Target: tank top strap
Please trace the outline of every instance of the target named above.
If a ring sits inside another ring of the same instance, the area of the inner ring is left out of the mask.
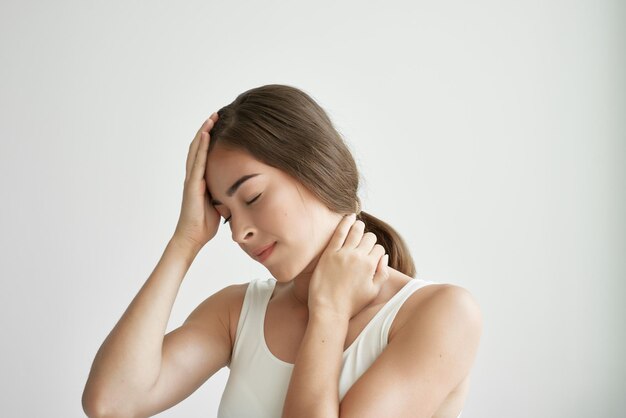
[[[392,324],[398,312],[408,298],[416,291],[428,285],[439,283],[437,282],[414,278],[414,279],[407,282],[390,300],[381,310],[380,314],[382,318],[381,340],[382,346],[386,346],[388,343],[388,335]]]
[[[245,295],[237,327],[232,356],[234,360],[239,354],[241,350],[241,345],[248,341],[258,343],[258,329],[263,327],[265,308],[272,294],[276,281],[274,278],[263,279],[258,278],[249,282]]]

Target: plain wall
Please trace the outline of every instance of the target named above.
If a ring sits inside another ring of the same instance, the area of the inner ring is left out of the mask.
[[[307,92],[326,110],[354,154],[363,179],[359,193],[365,210],[393,225],[410,245],[420,278],[456,284],[470,290],[481,306],[485,324],[463,417],[618,417],[626,408],[623,390],[626,380],[624,308],[626,238],[625,205],[626,108],[625,3],[605,0],[310,2],[12,1],[0,2],[0,223],[1,394],[0,415],[14,417],[82,417],[81,396],[95,353],[157,263],[178,221],[188,147],[203,120],[247,89],[270,83],[290,84]],[[200,252],[182,284],[167,329],[174,330],[201,301],[224,286],[270,275],[263,266],[246,256],[232,240],[227,226]],[[187,399],[159,417],[214,417],[229,371],[224,368]]]

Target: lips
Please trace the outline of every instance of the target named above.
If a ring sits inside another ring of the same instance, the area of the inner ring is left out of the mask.
[[[260,248],[255,251],[255,256],[254,256],[258,261],[263,262],[266,258],[270,256],[273,251],[274,247],[276,243],[275,242],[270,244],[269,244]]]

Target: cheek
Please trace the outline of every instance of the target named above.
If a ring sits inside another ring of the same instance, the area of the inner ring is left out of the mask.
[[[305,206],[307,202],[303,202],[296,190],[295,196],[290,189],[273,189],[266,191],[271,194],[271,198],[263,202],[257,213],[259,217],[257,218],[259,227],[282,244],[291,258],[299,264],[305,259],[309,258],[316,253],[325,234],[323,228],[316,227],[317,219],[324,219],[317,214],[315,205]]]
[[[284,239],[295,235],[293,228],[297,228],[298,215],[292,211],[291,205],[283,194],[269,191],[267,193],[272,193],[271,197],[260,203],[259,209],[254,211],[259,215],[258,220],[260,224],[264,226],[267,231],[274,234],[279,235]]]

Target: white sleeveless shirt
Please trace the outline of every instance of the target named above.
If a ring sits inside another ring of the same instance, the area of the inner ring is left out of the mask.
[[[264,325],[266,309],[276,283],[274,278],[256,279],[250,282],[247,288],[238,324],[229,368],[230,374],[218,410],[218,418],[280,418],[294,364],[280,360],[271,353],[266,343],[264,333]],[[419,279],[413,279],[408,282],[378,311],[353,342],[343,353],[343,363],[339,381],[339,396],[340,402],[349,389],[383,351],[388,342],[388,333],[393,320],[405,300],[414,292],[422,287],[436,282]]]

